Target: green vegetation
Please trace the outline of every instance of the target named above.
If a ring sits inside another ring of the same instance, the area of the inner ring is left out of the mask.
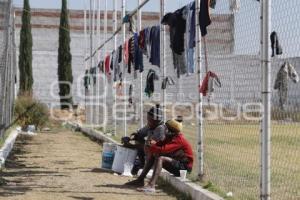
[[[74,104],[73,103],[72,98],[72,88],[71,86],[73,82],[72,69],[72,57],[70,47],[70,41],[71,43],[70,34],[69,21],[68,17],[67,2],[66,0],[62,0],[62,4],[60,21],[59,36],[58,61],[58,75],[59,89],[59,93],[61,105],[61,109],[68,109],[70,105]]]
[[[32,74],[32,45],[31,22],[31,16],[30,9],[29,0],[24,0],[24,4],[22,16],[22,25],[20,33],[20,37],[19,58],[19,76],[20,82],[19,86],[20,86],[19,90],[21,95],[25,93],[30,94],[32,94],[33,77]]]
[[[14,109],[14,114],[17,119],[16,123],[22,127],[23,128],[24,128],[28,125],[35,125],[37,129],[41,129],[45,126],[49,119],[49,112],[47,106],[43,104],[29,96],[19,96],[15,103]]]
[[[204,163],[206,178],[206,183],[198,183],[203,186],[211,182],[206,188],[225,198],[226,193],[233,192],[233,199],[252,200],[259,199],[259,185],[260,163],[260,127],[259,123],[235,122],[204,122]],[[296,123],[280,123],[274,121],[272,124],[272,151],[271,156],[272,172],[272,194],[273,198],[295,200],[299,198],[300,184],[300,144],[300,125]],[[184,133],[186,137],[193,145],[195,158],[194,169],[188,178],[196,182],[197,172],[196,146],[197,142],[196,122],[192,123],[189,122],[184,124]],[[138,124],[128,124],[128,135],[137,129]],[[114,139],[119,141],[124,132],[120,126]]]

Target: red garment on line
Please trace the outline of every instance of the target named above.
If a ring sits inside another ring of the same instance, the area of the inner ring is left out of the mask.
[[[105,74],[110,75],[110,55],[107,55],[105,58]]]
[[[184,137],[182,133],[179,133],[179,134],[175,136],[171,140],[165,140],[154,145],[151,145],[149,151],[154,154],[167,154],[175,152],[179,150],[183,150],[187,159],[188,159],[187,168],[188,166],[191,170],[193,166],[193,153],[191,145],[189,143]]]
[[[204,97],[205,96],[207,95],[208,87],[209,79],[210,77],[214,78],[218,78],[218,76],[214,73],[210,71],[208,71],[201,85],[199,85],[199,93],[202,93]]]
[[[127,64],[128,64],[129,60],[129,40],[128,40],[126,41],[125,41],[123,49],[124,55],[124,63]]]

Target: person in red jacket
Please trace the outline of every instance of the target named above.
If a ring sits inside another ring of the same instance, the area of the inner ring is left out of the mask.
[[[192,148],[188,141],[185,138],[181,130],[182,124],[174,120],[170,120],[166,122],[166,127],[167,125],[169,131],[166,135],[166,139],[160,142],[151,141],[149,147],[149,151],[151,155],[154,160],[154,169],[153,174],[148,185],[138,189],[139,191],[148,192],[155,192],[155,184],[163,168],[172,174],[176,176],[180,176],[180,170],[186,170],[190,173],[192,171],[193,161],[193,153]]]

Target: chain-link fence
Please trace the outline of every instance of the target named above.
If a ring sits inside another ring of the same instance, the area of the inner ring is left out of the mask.
[[[16,59],[15,55],[14,36],[14,28],[13,24],[14,18],[13,14],[12,1],[8,0],[0,0],[0,107],[0,124],[1,138],[5,129],[10,123],[12,119],[13,113],[14,94],[15,89]]]
[[[214,87],[203,98],[204,165],[205,183],[209,189],[229,198],[247,200],[266,198],[260,196],[261,182],[261,144],[263,108],[262,101],[263,74],[261,64],[262,60],[260,52],[261,28],[260,22],[261,14],[261,2],[256,0],[226,0],[217,2],[214,9],[210,8],[212,22],[208,29],[208,34],[201,42],[201,62],[202,66],[201,75],[202,84],[208,74],[213,74]],[[272,149],[271,154],[271,197],[276,200],[287,199],[295,200],[300,198],[300,166],[300,154],[299,141],[300,127],[299,123],[300,117],[299,105],[300,89],[299,76],[296,72],[300,73],[299,44],[300,29],[297,19],[299,15],[298,10],[300,2],[293,0],[283,4],[279,1],[273,1],[270,42],[270,53],[274,48],[274,56],[271,60],[272,111],[271,116]],[[166,74],[163,78],[162,68],[150,64],[144,55],[144,70],[141,84],[140,76],[135,76],[134,71],[129,75],[126,69],[122,69],[126,76],[126,83],[120,86],[125,89],[127,94],[124,99],[123,89],[118,91],[118,103],[131,101],[127,106],[127,134],[131,133],[139,128],[141,116],[139,111],[141,86],[143,91],[146,85],[146,78],[150,69],[154,70],[159,78],[154,84],[155,91],[150,98],[143,93],[143,109],[145,114],[150,106],[157,103],[162,103],[162,79],[169,76],[176,84],[167,85],[166,94],[166,103],[167,119],[183,115],[184,123],[183,133],[193,145],[196,161],[197,145],[197,116],[199,85],[196,68],[190,73],[178,77],[173,65],[173,58],[170,46],[169,31],[167,27],[166,36]],[[142,28],[160,24],[158,9],[151,13],[147,12],[142,13]],[[109,125],[113,127],[113,120],[114,88],[118,87],[118,83],[109,82],[109,89],[108,104]],[[190,1],[165,0],[166,11],[174,12],[174,3],[179,10]],[[116,131],[118,140],[124,134],[124,121],[119,111]],[[195,162],[193,173],[189,175],[192,180],[197,180],[197,167],[199,163]],[[107,52],[101,54],[109,53],[114,49],[112,40],[107,47]],[[118,46],[123,44],[122,40],[118,38]],[[128,96],[130,88],[132,88],[132,95]],[[99,89],[101,94],[104,88],[100,86]],[[130,37],[127,30],[126,40]],[[146,123],[146,114],[142,120]],[[160,1],[155,1],[158,8]],[[196,63],[196,57],[194,57],[194,67]],[[104,117],[101,111],[98,115]],[[118,15],[118,22],[122,17]],[[109,23],[113,24],[111,17]],[[118,1],[119,6],[122,1]]]

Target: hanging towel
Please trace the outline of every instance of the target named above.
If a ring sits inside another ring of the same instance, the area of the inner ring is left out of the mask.
[[[288,78],[290,78],[294,83],[298,83],[299,81],[299,76],[294,67],[290,63],[286,62],[281,66],[281,67],[277,74],[274,86],[275,91],[276,90],[278,90],[279,100],[279,102],[281,109],[284,109],[284,105],[287,103],[288,91]]]
[[[200,24],[201,36],[204,37],[207,33],[207,25],[208,27],[211,23],[211,21],[209,11],[209,0],[201,0],[200,6],[199,19]]]
[[[210,71],[209,70],[205,77],[202,83],[199,87],[199,92],[203,94],[203,96],[206,96],[208,93],[211,94],[214,92],[214,87],[215,89],[214,85],[218,85],[216,86],[221,87],[221,83],[219,77],[214,73]]]
[[[280,45],[278,36],[276,32],[274,31],[273,31],[270,36],[271,43],[272,53],[272,57],[276,56],[275,55],[275,54],[277,55],[281,55],[283,53],[281,45]]]
[[[151,69],[150,69],[147,75],[146,84],[145,92],[148,97],[151,97],[154,92],[154,82],[155,80],[159,80],[159,78],[155,71]]]

